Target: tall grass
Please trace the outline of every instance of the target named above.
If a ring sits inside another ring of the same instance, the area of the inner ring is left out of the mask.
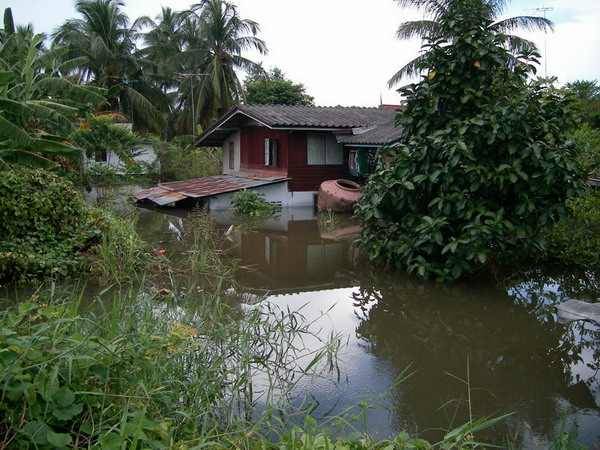
[[[136,279],[151,266],[153,259],[149,252],[146,245],[133,230],[135,218],[131,217],[121,218],[105,213],[100,218],[101,222],[100,226],[101,232],[98,243],[92,247],[88,255],[91,274],[102,284],[110,284],[116,282],[130,282]]]
[[[185,278],[197,280],[200,275],[202,281],[207,282],[211,285],[220,284],[225,280],[231,280],[236,268],[235,262],[225,257],[224,252],[225,238],[215,231],[216,226],[213,220],[205,209],[196,206],[184,222],[186,236],[184,240],[189,243],[188,249],[177,263],[176,267],[180,276]]]
[[[35,445],[85,447],[99,444],[108,448],[158,448],[176,444],[197,445],[210,442],[226,442],[234,446],[263,435],[271,423],[265,416],[257,416],[257,404],[266,404],[265,410],[283,410],[282,405],[269,405],[274,397],[267,392],[276,387],[282,399],[306,369],[296,361],[301,349],[295,344],[299,335],[312,333],[293,313],[255,310],[243,312],[233,310],[220,301],[219,296],[191,290],[177,302],[175,296],[160,299],[136,289],[123,290],[106,290],[107,298],[98,297],[93,313],[79,310],[82,291],[63,294],[53,291],[41,292],[2,314],[0,344],[0,409],[3,413],[0,425],[0,447],[21,448]],[[256,376],[269,380],[267,391],[254,392]],[[324,343],[324,348],[316,352],[309,366],[328,352],[324,349],[331,343]]]

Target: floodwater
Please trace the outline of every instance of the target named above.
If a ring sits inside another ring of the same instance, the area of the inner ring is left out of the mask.
[[[500,283],[495,278],[464,281],[451,285],[437,285],[413,277],[387,273],[366,264],[352,245],[358,227],[346,218],[317,217],[312,209],[283,209],[279,218],[230,230],[232,242],[226,254],[241,260],[236,289],[248,299],[246,307],[259,307],[267,302],[298,312],[314,323],[323,339],[333,332],[344,336],[333,370],[318,378],[298,384],[295,393],[299,404],[308,394],[316,403],[312,415],[322,422],[328,416],[349,411],[360,416],[355,428],[368,430],[374,438],[384,439],[404,430],[435,442],[441,439],[446,431],[473,418],[513,414],[492,428],[476,434],[477,440],[522,448],[546,448],[563,432],[574,432],[578,442],[592,448],[600,448],[600,327],[582,321],[560,324],[552,306],[570,298],[598,301],[597,280],[587,280],[586,276],[550,275],[538,270],[513,276]],[[170,250],[186,248],[181,239],[184,211],[141,209],[138,224],[139,233],[157,247]],[[233,214],[214,216],[222,231],[237,223]],[[393,381],[406,374],[412,375],[397,384]]]

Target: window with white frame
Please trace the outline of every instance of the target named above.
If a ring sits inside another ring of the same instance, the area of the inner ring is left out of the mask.
[[[270,138],[265,140],[264,155],[264,165],[269,166],[278,166],[278,140],[274,138]]]
[[[319,133],[315,132],[307,134],[307,163],[310,165],[339,165],[343,164],[343,146],[337,142],[333,133]]]

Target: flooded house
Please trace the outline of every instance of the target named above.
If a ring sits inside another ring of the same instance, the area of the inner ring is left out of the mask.
[[[223,152],[222,159],[222,175],[161,184],[151,189],[136,193],[136,198],[160,205],[170,205],[180,202],[203,202],[212,210],[222,210],[230,207],[232,194],[243,189],[251,189],[264,194],[267,201],[279,204],[284,207],[313,205],[321,183],[326,180],[342,178],[351,179],[363,179],[374,166],[376,150],[381,146],[392,142],[400,137],[401,128],[395,126],[396,106],[368,107],[328,107],[276,105],[242,105],[233,108],[197,138],[195,145],[199,147],[221,147]]]

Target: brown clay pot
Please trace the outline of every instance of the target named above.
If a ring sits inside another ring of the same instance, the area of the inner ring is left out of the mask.
[[[359,185],[353,181],[342,179],[336,180],[329,180],[322,183],[319,190],[317,203],[320,209],[327,210],[331,210],[335,212],[352,212],[353,208],[361,194],[359,190]]]

